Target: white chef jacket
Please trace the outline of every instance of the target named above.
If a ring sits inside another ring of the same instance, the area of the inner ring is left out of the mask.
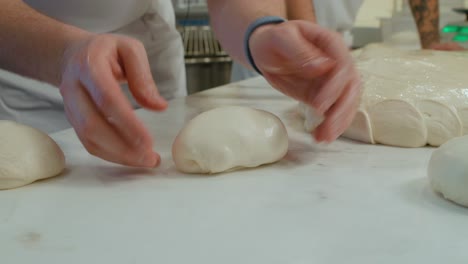
[[[145,45],[152,73],[159,91],[164,98],[168,99],[187,95],[184,59],[184,52],[180,34],[176,30],[174,13],[171,0],[25,0],[26,3],[40,12],[65,23],[70,24],[95,33],[110,33],[121,34],[139,39]],[[0,70],[0,119],[12,120],[35,127],[45,132],[50,133],[71,127],[65,116],[63,102],[57,87],[4,71]],[[138,107],[127,87],[122,87],[124,92],[132,103],[134,107]]]
[[[350,32],[354,24],[358,11],[364,0],[313,0],[316,18],[318,24],[329,29],[345,34]],[[257,76],[257,73],[246,68],[239,63],[233,62],[231,74],[231,81],[234,82]],[[352,43],[346,43],[351,47]]]

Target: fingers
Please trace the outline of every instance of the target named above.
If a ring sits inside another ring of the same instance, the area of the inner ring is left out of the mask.
[[[91,98],[99,113],[105,120],[108,124],[112,126],[121,137],[129,146],[137,148],[145,146],[152,146],[152,141],[151,136],[144,126],[137,118],[128,100],[121,91],[121,88],[112,73],[107,60],[97,60],[91,65],[89,65],[85,75],[80,76],[80,81],[82,81],[87,92]]]
[[[65,111],[68,118],[72,124],[80,140],[88,151],[88,152],[105,160],[129,166],[146,167],[150,168],[158,166],[160,162],[160,156],[152,151],[151,147],[144,146],[144,148],[131,146],[124,141],[121,136],[116,130],[105,118],[100,112],[83,86],[78,83],[71,83],[66,85],[74,87],[68,87],[67,92],[62,93],[65,103]]]
[[[152,168],[158,165],[161,157],[153,151],[153,144],[152,137],[133,111],[132,107],[121,89],[119,82],[128,82],[133,92],[139,99],[142,105],[156,110],[166,108],[165,100],[160,98],[150,72],[148,62],[145,58],[146,54],[143,47],[135,41],[126,38],[107,35],[93,37],[89,41],[77,43],[65,66],[60,91],[64,99],[65,111],[68,118],[86,149],[92,154],[106,160],[124,165]],[[119,49],[119,45],[124,47],[121,52]]]
[[[355,115],[356,111],[358,107],[361,88],[361,83],[359,79],[355,79],[347,86],[343,93],[338,99],[335,103],[326,114],[326,117],[323,123],[316,129],[315,134],[315,139],[320,142],[324,141],[327,142],[331,142],[335,140],[348,128],[352,121]]]
[[[336,62],[324,56],[310,56],[306,61],[306,62],[300,65],[299,70],[301,74],[300,75],[308,79],[313,79],[321,76],[325,74],[331,70],[336,66]]]
[[[313,43],[329,57],[336,61],[334,70],[328,73],[322,84],[316,87],[315,91],[310,91],[306,99],[311,106],[316,109],[317,113],[326,116],[325,120],[317,129],[316,138],[321,141],[334,141],[349,126],[355,113],[360,89],[360,80],[359,75],[354,66],[349,50],[341,36],[333,32],[310,23],[303,23],[300,29],[307,40]]]
[[[350,79],[354,77],[352,73],[351,66],[346,66],[344,67],[335,69],[329,76],[323,84],[323,85],[317,88],[317,91],[311,91],[307,99],[307,103],[308,103],[320,114],[325,114],[336,101],[342,95],[343,91],[350,81]]]
[[[275,75],[290,75],[294,74],[301,75],[310,79],[322,75],[332,69],[334,65],[334,61],[329,58],[321,50],[306,42],[297,27],[292,27],[289,23],[271,26],[268,31],[262,28],[254,32],[251,38],[251,48],[254,59],[264,75],[267,73]]]
[[[332,141],[342,134],[352,121],[356,111],[360,92],[359,75],[355,68],[348,48],[341,37],[337,34],[324,28],[302,21],[291,21],[268,29],[272,34],[271,39],[266,38],[262,40],[260,34],[254,42],[258,41],[256,51],[262,55],[262,47],[274,47],[269,52],[265,51],[263,57],[259,55],[258,64],[262,65],[264,76],[273,86],[285,94],[316,108],[317,114],[325,116],[325,120],[316,130],[316,138],[320,141]]]
[[[457,43],[453,42],[449,42],[447,43],[440,43],[432,44],[430,48],[435,50],[448,51],[461,51],[465,49],[460,45]]]
[[[121,37],[118,44],[118,50],[119,58],[121,58],[121,65],[123,66],[126,78],[129,84],[130,91],[140,105],[147,108],[155,110],[163,110],[167,108],[167,103],[163,97],[159,93],[150,71],[150,67],[144,47],[139,42]]]
[[[275,37],[275,43],[278,49],[277,53],[284,57],[282,65],[288,69],[288,62],[292,63],[301,62],[300,67],[289,67],[290,71],[295,71],[296,74],[287,76],[295,81],[304,79],[309,81],[309,85],[304,87],[297,84],[292,86],[288,84],[287,88],[279,89],[290,95],[297,95],[301,96],[300,100],[315,108],[320,115],[326,113],[329,109],[341,95],[347,84],[354,76],[352,60],[348,49],[341,37],[337,34],[318,26],[306,22],[296,21],[288,25],[284,24],[283,28],[276,28]],[[276,73],[271,71],[264,75],[271,78]],[[295,92],[287,91],[296,86],[295,90],[303,90]],[[295,31],[297,35],[290,33]],[[284,84],[288,83],[284,80]]]

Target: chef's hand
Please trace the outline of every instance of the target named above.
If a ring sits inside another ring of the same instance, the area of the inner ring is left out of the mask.
[[[312,107],[321,115],[325,117],[324,121],[314,132],[315,139],[320,142],[332,142],[345,131],[352,121],[357,109],[360,92],[360,77],[355,67],[349,51],[342,38],[338,34],[306,21],[289,21],[280,24],[263,26],[254,31],[249,42],[252,55],[257,66],[269,83],[283,93]]]
[[[461,51],[466,49],[457,43],[453,42],[448,42],[446,43],[439,43],[433,44],[429,47],[434,50],[449,51]]]
[[[63,61],[63,71],[61,80],[60,91],[63,98],[67,117],[87,151],[92,154],[106,160],[124,165],[142,167],[157,167],[160,161],[160,156],[152,150],[153,144],[151,136],[145,127],[135,114],[131,105],[122,91],[119,83],[128,82],[131,93],[140,105],[149,109],[162,111],[167,107],[167,103],[159,94],[152,77],[145,49],[141,43],[133,39],[115,35],[90,35],[81,40],[70,44],[64,52]]]

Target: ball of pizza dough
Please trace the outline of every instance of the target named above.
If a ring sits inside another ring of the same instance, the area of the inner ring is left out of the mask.
[[[213,109],[202,113],[190,120],[177,136],[173,144],[172,151],[173,159],[178,170],[187,173],[218,173],[239,168],[256,167],[264,164],[273,163],[284,157],[288,149],[288,136],[286,128],[279,118],[272,113],[247,107],[235,106],[227,106]]]
[[[53,139],[46,134],[34,128],[10,121],[0,120],[0,189],[10,189],[20,187],[34,182],[38,180],[55,176],[61,173],[65,167],[65,158],[63,152]]]
[[[441,194],[443,197],[456,203],[468,207],[468,136],[462,136],[450,140],[443,144],[437,149],[433,153],[429,162],[428,171],[428,176],[433,190]]]

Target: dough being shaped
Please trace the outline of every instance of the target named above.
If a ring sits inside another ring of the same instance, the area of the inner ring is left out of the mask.
[[[324,117],[318,114],[316,110],[311,107],[308,106],[301,102],[298,107],[299,114],[304,118],[304,126],[306,130],[307,131],[311,132],[315,130],[324,120]]]
[[[202,113],[190,120],[177,136],[172,147],[172,156],[178,170],[187,173],[217,173],[239,168],[256,167],[264,164],[273,163],[283,158],[288,151],[288,136],[286,128],[278,117],[268,112],[251,108],[238,106],[227,106],[212,109]]]
[[[356,114],[351,125],[343,134],[344,137],[355,140],[367,143],[374,144],[375,142],[370,121],[368,114],[363,109],[359,109]]]
[[[468,134],[468,75],[464,73],[463,65],[468,65],[468,52],[451,52],[427,50],[415,50],[407,51],[380,44],[370,44],[358,52],[353,53],[356,66],[362,77],[363,89],[358,113],[350,127],[344,132],[343,136],[360,141],[403,147],[421,147],[427,145],[438,146],[455,137]],[[306,117],[305,128],[308,131],[315,128]]]
[[[463,124],[462,135],[468,135],[468,108],[461,108],[463,109],[458,109],[457,113],[458,113],[459,118],[462,124]]]
[[[424,118],[428,133],[427,138],[427,144],[434,146],[439,146],[444,143],[453,138],[461,136],[463,128],[460,120],[457,115],[456,110],[452,107],[433,100],[420,100],[417,105]]]
[[[456,203],[468,207],[468,136],[462,136],[449,140],[434,151],[430,159],[427,173],[433,190],[441,194],[443,197]]]
[[[0,189],[10,189],[20,187],[34,182],[38,180],[55,176],[61,173],[65,167],[65,158],[63,152],[53,139],[46,134],[34,128],[10,121],[0,120]]]
[[[374,138],[375,142],[388,145],[404,147],[420,147],[426,145],[427,139],[427,128],[426,130],[424,119],[418,109],[405,101],[397,100],[386,100],[376,104],[368,109],[369,116],[372,121],[372,130],[374,134]]]
[[[343,134],[344,137],[363,142],[368,143],[375,144],[374,140],[370,121],[367,112],[360,108],[357,112],[351,125]],[[311,107],[307,106],[303,103],[299,103],[298,110],[301,117],[304,118],[304,127],[307,132],[312,132],[324,121],[324,117],[320,115]]]

